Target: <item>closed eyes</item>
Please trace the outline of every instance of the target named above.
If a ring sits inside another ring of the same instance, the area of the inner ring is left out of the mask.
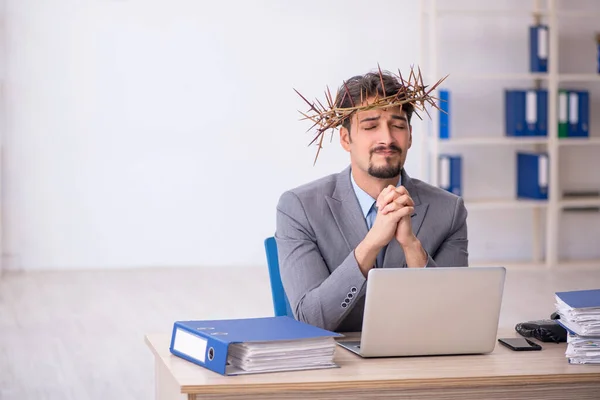
[[[375,126],[370,126],[362,128],[365,130],[372,130],[378,127],[376,126],[378,125],[373,125]],[[403,130],[407,128],[404,126],[392,125],[392,128],[400,129]]]

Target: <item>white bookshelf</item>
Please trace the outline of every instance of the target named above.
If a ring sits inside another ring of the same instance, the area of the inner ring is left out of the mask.
[[[503,210],[531,210],[533,221],[531,263],[544,262],[549,268],[574,262],[561,260],[559,253],[559,244],[561,216],[565,209],[581,207],[600,207],[600,197],[562,198],[559,174],[559,149],[571,147],[577,148],[595,146],[600,150],[600,137],[578,138],[558,138],[558,91],[562,83],[576,83],[582,85],[600,85],[600,74],[590,73],[559,73],[559,22],[566,18],[571,22],[578,18],[600,20],[600,10],[578,10],[575,4],[567,11],[559,0],[534,0],[520,9],[496,9],[493,2],[478,2],[479,9],[452,9],[452,1],[421,0],[421,67],[428,80],[437,79],[449,73],[439,67],[438,59],[443,34],[438,31],[441,19],[459,17],[488,18],[518,16],[532,25],[534,18],[542,18],[549,29],[549,50],[548,73],[531,73],[526,70],[521,73],[487,73],[483,71],[467,72],[453,71],[443,87],[453,90],[450,82],[467,81],[519,82],[533,86],[543,84],[548,91],[548,137],[507,137],[502,133],[497,133],[501,127],[492,126],[495,133],[485,132],[478,136],[463,136],[440,139],[438,114],[433,112],[431,121],[426,119],[428,134],[423,135],[421,168],[431,184],[438,185],[438,157],[442,152],[474,148],[540,150],[547,152],[549,159],[549,189],[548,200],[496,199],[492,198],[477,200],[465,197],[465,202],[471,218],[486,218],[487,213]],[[590,101],[590,118],[594,112]],[[592,126],[590,134],[600,127]],[[600,262],[600,260],[585,260],[585,262]],[[524,23],[523,30],[528,29],[529,25]],[[491,264],[497,264],[497,260],[491,260]],[[525,59],[529,54],[522,54]]]

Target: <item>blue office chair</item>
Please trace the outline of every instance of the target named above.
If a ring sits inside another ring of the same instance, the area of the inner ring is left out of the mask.
[[[288,299],[285,293],[281,279],[279,268],[278,255],[276,242],[274,237],[268,237],[264,242],[268,267],[270,280],[273,304],[274,308],[275,316],[288,316],[294,318]]]

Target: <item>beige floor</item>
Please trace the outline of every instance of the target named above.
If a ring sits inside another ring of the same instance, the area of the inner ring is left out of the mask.
[[[186,269],[149,269],[139,270],[13,273],[5,274],[0,281],[0,399],[153,399],[153,360],[142,339],[145,333],[169,332],[174,320],[249,317],[271,315],[272,309],[266,268],[190,268]],[[600,287],[600,265],[586,267],[562,268],[551,273],[543,268],[509,269],[500,324],[513,327],[517,322],[548,317],[553,310],[553,291]],[[542,314],[533,310],[545,310]]]

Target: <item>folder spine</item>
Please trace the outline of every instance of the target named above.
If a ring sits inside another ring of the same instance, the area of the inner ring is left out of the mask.
[[[449,90],[443,89],[439,91],[439,96],[440,101],[439,103],[440,111],[439,139],[450,139],[450,94]]]
[[[452,193],[458,196],[462,196],[462,157],[457,155],[453,156],[449,155],[439,155],[439,186],[443,189]]]
[[[522,136],[526,135],[526,95],[525,91],[519,90],[505,90],[505,132],[506,136]]]
[[[515,92],[510,90],[505,90],[504,95],[505,126],[505,136],[517,136],[517,119],[515,103]]]
[[[549,170],[548,155],[545,153],[533,153],[517,152],[517,197],[527,199],[536,199],[543,200],[548,199],[549,175]]]
[[[530,26],[529,32],[530,56],[530,72],[547,72],[548,70],[549,45],[548,40],[548,26],[540,24],[538,25]]]
[[[547,106],[548,98],[548,93],[546,89],[531,89],[527,90],[505,90],[504,98],[505,118],[505,136],[547,136],[548,116],[548,110]]]
[[[204,367],[225,376],[227,361],[229,343],[220,340],[219,335],[223,333],[212,330],[197,330],[191,329],[178,322],[174,323],[170,348],[171,353],[193,363]]]
[[[536,136],[537,134],[538,113],[537,92],[534,90],[527,90],[525,96],[526,100],[525,103],[526,125],[526,129],[525,136]]]
[[[569,111],[568,126],[568,130],[567,135],[570,137],[574,137],[578,136],[579,122],[579,97],[577,91],[569,91],[569,103],[568,107]]]
[[[578,114],[578,123],[577,136],[582,137],[589,137],[589,91],[578,91],[578,107],[579,105]]]
[[[568,98],[569,94],[567,90],[561,89],[560,88],[558,96],[558,114],[559,118],[558,125],[558,137],[563,138],[568,136],[568,103],[569,105]]]
[[[596,36],[597,48],[597,71],[600,75],[600,34],[599,32]]]
[[[537,117],[536,136],[548,136],[548,106],[547,108],[548,100],[548,91],[545,89],[539,89],[536,94],[537,96]]]

